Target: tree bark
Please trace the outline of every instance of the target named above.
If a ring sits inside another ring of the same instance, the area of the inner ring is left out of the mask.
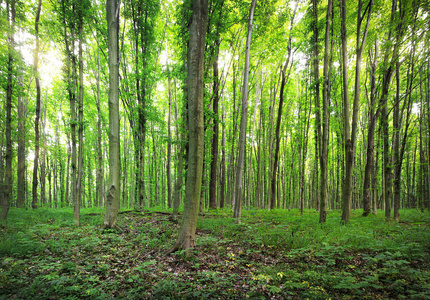
[[[217,171],[219,136],[219,122],[218,118],[219,96],[219,81],[218,58],[219,46],[220,42],[219,39],[215,41],[216,45],[216,52],[213,65],[213,115],[214,120],[212,142],[212,147],[211,152],[212,156],[210,172],[209,195],[209,209],[216,209],[217,207],[216,195],[217,177]]]
[[[323,110],[322,112],[323,116],[321,141],[320,166],[320,174],[321,178],[320,181],[319,218],[320,223],[326,223],[327,207],[327,198],[328,182],[327,175],[328,153],[329,121],[329,114],[328,110],[329,106],[329,99],[330,79],[329,74],[330,70],[329,57],[329,44],[330,40],[331,18],[331,14],[333,1],[329,0],[328,2],[326,18],[325,44],[324,53],[323,86]],[[314,5],[317,5],[316,1]]]
[[[167,153],[167,163],[166,167],[167,179],[167,201],[169,210],[172,206],[172,202],[171,181],[171,143],[172,139],[171,130],[171,112],[172,108],[171,91],[171,84],[170,73],[168,69],[168,98],[169,104],[168,102],[169,107],[168,108],[168,132]]]
[[[36,14],[35,25],[35,29],[36,43],[34,57],[34,63],[33,67],[35,75],[36,91],[36,104],[35,127],[35,152],[33,170],[32,198],[32,208],[36,210],[38,200],[37,195],[38,177],[39,151],[39,120],[40,116],[41,96],[41,92],[39,76],[38,72],[39,52],[39,22],[41,7],[41,0],[39,0]]]
[[[245,153],[246,128],[247,126],[247,115],[248,107],[247,103],[248,93],[249,67],[251,39],[252,35],[254,10],[256,5],[256,0],[252,0],[248,21],[248,31],[246,43],[245,58],[244,77],[243,81],[242,98],[242,111],[238,149],[239,155],[238,153],[237,172],[235,194],[235,204],[233,217],[239,222],[241,214],[241,208],[243,193],[243,165]]]
[[[120,176],[121,172],[120,159],[120,130],[119,107],[119,20],[119,15],[120,5],[117,0],[106,0],[106,15],[108,27],[109,66],[109,186],[106,201],[106,212],[104,217],[103,228],[117,228],[117,217],[120,206]]]
[[[203,162],[204,149],[203,94],[204,84],[203,80],[204,74],[204,55],[206,35],[206,28],[208,9],[208,0],[193,0],[193,11],[189,28],[189,39],[187,65],[188,70],[187,81],[188,115],[189,144],[188,169],[186,182],[184,208],[181,226],[178,234],[178,238],[171,251],[175,251],[179,248],[187,251],[187,255],[191,255],[190,248],[195,247],[195,234],[201,193]]]
[[[342,202],[343,206],[342,213],[342,221],[349,224],[350,218],[350,213],[352,201],[353,185],[353,167],[355,158],[356,142],[356,138],[358,123],[358,118],[359,100],[361,88],[360,84],[361,68],[361,63],[364,46],[366,42],[368,30],[370,22],[370,18],[373,0],[370,0],[367,8],[362,17],[362,0],[359,0],[358,6],[357,17],[356,48],[355,82],[354,87],[354,92],[353,113],[351,127],[351,131],[349,122],[350,118],[348,94],[347,55],[346,16],[346,0],[342,0],[342,7],[341,11],[342,23],[341,35],[342,39],[343,84],[344,110],[344,119],[345,163],[345,176],[343,185]],[[362,21],[367,12],[367,24],[360,42]]]
[[[25,145],[25,118],[26,112],[25,112],[27,108],[22,96],[18,96],[18,149],[17,153],[18,157],[17,180],[17,199],[16,203],[18,208],[24,207],[25,203],[25,172],[26,168]]]
[[[102,138],[101,123],[102,115],[101,117],[100,86],[100,53],[98,49],[97,54],[97,76],[96,80],[97,98],[97,135],[98,133],[97,142],[97,174],[96,185],[97,195],[96,200],[99,207],[103,207],[103,197],[104,199],[103,190],[103,165],[102,142]]]
[[[285,86],[289,78],[293,62],[292,55],[292,47],[291,43],[292,39],[292,34],[291,34],[294,21],[298,6],[298,2],[296,2],[294,12],[290,24],[290,31],[287,48],[287,59],[282,69],[281,73],[282,79],[281,78],[280,95],[280,99],[279,103],[278,112],[275,135],[276,143],[275,147],[274,160],[272,169],[271,184],[271,192],[270,209],[276,209],[276,196],[277,174],[279,157],[280,147],[280,128],[282,116],[282,112],[284,99],[284,94]],[[286,73],[288,68],[288,74]]]
[[[370,68],[371,68],[370,77],[370,96],[367,139],[366,161],[364,173],[363,192],[363,216],[367,216],[371,211],[371,195],[372,191],[371,184],[371,178],[373,173],[374,165],[374,148],[375,130],[376,122],[379,116],[380,108],[377,109],[375,114],[376,96],[376,76],[378,56],[378,43],[379,42],[375,41],[375,51],[373,56],[371,50],[369,50]]]
[[[12,115],[12,105],[13,83],[14,40],[15,20],[15,0],[6,1],[9,33],[8,36],[8,51],[7,74],[6,97],[6,148],[5,159],[6,163],[5,170],[5,177],[2,208],[1,212],[0,219],[6,220],[8,213],[12,197],[12,163],[13,153],[11,133]]]

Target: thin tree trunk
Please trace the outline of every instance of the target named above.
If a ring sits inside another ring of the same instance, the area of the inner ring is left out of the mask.
[[[97,99],[97,169],[96,190],[97,198],[96,200],[99,207],[103,207],[103,197],[104,199],[103,190],[103,164],[102,143],[102,139],[101,120],[102,116],[101,115],[100,79],[100,53],[97,47],[97,75],[96,79]]]
[[[6,220],[12,197],[12,160],[13,152],[11,135],[12,113],[13,78],[13,63],[14,41],[14,37],[13,33],[15,29],[15,1],[13,0],[10,3],[6,1],[9,31],[8,38],[8,52],[7,75],[6,98],[6,148],[5,159],[6,163],[5,170],[5,176],[2,207],[0,219]]]
[[[330,38],[331,20],[332,0],[328,1],[326,20],[325,42],[324,55],[323,84],[323,116],[321,142],[320,165],[320,177],[321,175],[320,185],[319,214],[320,212],[319,221],[321,223],[326,223],[327,205],[328,180],[327,176],[328,154],[329,122],[329,114],[328,110],[329,106],[329,99],[330,79],[329,74],[331,70],[329,62],[329,46]],[[314,5],[317,5],[316,1]]]
[[[220,83],[219,81],[218,58],[219,46],[220,42],[219,39],[215,41],[216,47],[215,52],[216,50],[213,66],[213,111],[214,119],[211,154],[212,158],[211,163],[210,173],[209,192],[209,209],[216,209],[217,207],[216,195],[217,177],[217,171],[219,135],[219,122],[218,118],[219,96],[219,87]]]
[[[369,110],[367,139],[366,162],[364,174],[363,191],[363,216],[370,214],[371,208],[371,195],[372,191],[371,184],[371,178],[373,173],[374,165],[374,146],[375,130],[376,122],[379,116],[380,108],[377,109],[375,114],[376,96],[376,75],[378,56],[378,41],[375,41],[375,51],[373,55],[370,49],[369,51],[370,67],[371,69],[370,78],[370,97]]]
[[[43,205],[47,203],[46,198],[46,167],[47,163],[45,157],[46,159],[46,121],[47,99],[47,91],[46,89],[45,103],[43,107],[42,133],[42,147],[41,151],[40,168],[40,201]]]
[[[171,142],[172,138],[171,131],[171,112],[172,108],[171,85],[170,73],[168,69],[168,99],[169,103],[168,114],[168,132],[167,153],[167,163],[166,167],[167,179],[167,201],[169,210],[172,206],[172,201],[171,180]]]
[[[222,118],[222,125],[223,123],[222,132],[222,143],[221,147],[222,147],[221,169],[220,188],[220,209],[224,208],[225,204],[225,196],[226,176],[226,159],[225,157],[226,153],[225,149],[226,145],[225,121],[225,117],[226,117],[224,109],[221,110],[223,111]]]
[[[41,92],[39,76],[38,72],[39,54],[39,22],[41,7],[42,2],[39,0],[36,14],[35,27],[36,44],[34,56],[34,63],[33,67],[35,75],[36,91],[36,105],[35,128],[35,152],[33,170],[32,200],[32,208],[36,210],[38,200],[37,195],[38,177],[39,151],[39,120],[40,116],[41,96]]]
[[[251,39],[252,35],[254,10],[256,5],[256,0],[252,0],[248,21],[248,31],[246,43],[245,58],[244,77],[243,81],[242,98],[242,111],[239,140],[238,149],[239,154],[238,155],[237,171],[236,184],[236,195],[234,211],[233,217],[239,222],[241,214],[242,195],[243,183],[243,165],[245,153],[245,146],[247,118],[247,113],[248,109],[247,105],[248,91],[249,67]]]
[[[287,59],[282,69],[281,74],[282,78],[281,81],[280,92],[280,96],[276,126],[275,136],[276,142],[275,147],[274,160],[272,169],[271,184],[271,190],[270,209],[274,209],[276,206],[276,194],[275,192],[277,183],[277,174],[279,157],[280,147],[280,127],[281,123],[282,113],[284,98],[284,94],[285,86],[289,78],[293,63],[291,43],[292,39],[292,30],[296,13],[298,6],[298,2],[296,2],[294,12],[290,24],[290,31],[287,48]],[[288,74],[286,73],[288,68]]]
[[[79,143],[78,150],[78,164],[77,168],[76,191],[76,195],[74,205],[74,215],[75,225],[78,226],[80,225],[80,208],[82,204],[82,195],[83,191],[82,187],[83,179],[83,146],[84,141],[83,134],[83,97],[84,93],[83,74],[83,59],[82,55],[83,33],[83,19],[81,8],[79,8],[79,15],[78,32],[79,36],[78,53],[79,82],[78,99],[78,139]]]
[[[17,176],[17,199],[16,203],[18,208],[24,207],[25,201],[25,171],[26,167],[25,146],[25,117],[26,105],[23,100],[23,97],[19,95],[18,98],[18,136],[17,134],[18,142],[18,149],[17,153],[18,157]]]

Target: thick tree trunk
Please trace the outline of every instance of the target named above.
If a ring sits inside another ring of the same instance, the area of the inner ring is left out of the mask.
[[[206,35],[206,28],[208,8],[208,0],[194,0],[193,5],[193,12],[189,29],[189,39],[187,65],[188,69],[187,86],[188,110],[189,148],[187,178],[186,180],[184,208],[181,226],[179,230],[177,241],[171,251],[175,251],[179,248],[189,251],[186,253],[190,256],[189,248],[195,247],[196,240],[195,235],[201,193],[203,162],[204,149],[203,94],[204,84],[203,80],[204,70],[204,55]]]
[[[119,4],[117,0],[106,0],[106,15],[108,27],[109,66],[109,187],[106,200],[106,211],[103,224],[103,228],[117,228],[117,217],[120,207],[120,176],[121,172],[120,157],[120,130],[119,107],[119,20]]]
[[[235,193],[236,197],[233,217],[239,222],[241,214],[241,208],[243,193],[243,165],[245,153],[246,127],[247,129],[247,115],[248,107],[247,103],[248,93],[249,67],[250,56],[251,36],[252,38],[253,19],[254,11],[256,3],[256,0],[252,0],[248,21],[248,31],[246,43],[245,58],[244,77],[243,81],[242,98],[242,110],[239,141],[238,148],[238,153],[237,172]]]

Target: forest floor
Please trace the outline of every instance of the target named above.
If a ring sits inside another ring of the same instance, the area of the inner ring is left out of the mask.
[[[326,225],[318,224],[318,212],[307,210],[302,217],[298,210],[244,210],[240,225],[234,222],[229,210],[206,212],[199,217],[196,246],[190,258],[182,251],[166,254],[174,243],[179,225],[170,215],[153,211],[127,212],[118,215],[122,232],[102,231],[103,211],[96,209],[81,209],[81,227],[74,227],[72,208],[52,209],[40,208],[35,211],[12,208],[7,221],[0,224],[0,299],[430,299],[430,213],[416,210],[402,210],[400,223],[385,222],[383,215],[362,217],[360,211],[353,211],[350,225],[340,225],[340,211],[329,211]]]

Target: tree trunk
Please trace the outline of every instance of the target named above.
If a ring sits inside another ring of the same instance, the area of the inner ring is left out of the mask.
[[[39,120],[40,116],[41,96],[41,92],[39,76],[38,72],[39,52],[39,22],[41,7],[41,0],[39,0],[36,14],[35,27],[36,44],[34,56],[34,68],[36,87],[36,104],[35,127],[35,151],[33,171],[32,199],[32,208],[36,210],[38,201],[37,196],[38,177],[37,173],[38,171],[39,155]]]
[[[370,100],[369,107],[368,128],[367,139],[366,162],[364,174],[363,191],[363,216],[367,216],[371,211],[371,195],[372,191],[371,184],[371,178],[373,173],[374,163],[374,146],[375,130],[376,122],[379,116],[380,111],[379,107],[375,114],[376,94],[376,75],[378,56],[378,43],[379,42],[375,41],[375,51],[373,56],[371,50],[369,50],[370,64],[371,71],[370,78]]]
[[[120,130],[119,107],[119,20],[119,4],[117,0],[106,0],[106,15],[108,27],[109,68],[109,155],[109,187],[106,202],[106,212],[104,217],[103,228],[117,228],[117,217],[120,207],[120,176],[121,172],[120,159]]]
[[[204,55],[206,35],[206,28],[208,8],[208,0],[194,0],[193,5],[193,11],[189,28],[189,39],[187,65],[188,70],[187,85],[188,112],[189,148],[188,161],[188,169],[186,182],[184,208],[181,226],[179,230],[177,241],[171,251],[175,251],[179,248],[186,250],[188,255],[191,255],[189,248],[195,247],[195,234],[201,193],[203,162],[204,148],[204,127],[203,94],[204,84],[203,80],[204,74]]]
[[[209,195],[209,209],[216,209],[217,207],[216,195],[217,177],[217,171],[219,135],[219,122],[218,118],[219,96],[219,81],[218,60],[218,56],[220,40],[215,41],[216,47],[216,52],[213,65],[213,119],[214,124],[213,126],[212,147],[211,152],[212,156],[210,172]]]
[[[361,86],[360,88],[361,65],[362,55],[367,36],[368,31],[373,0],[370,0],[369,5],[361,17],[362,7],[362,0],[359,0],[358,6],[357,19],[356,53],[355,79],[354,90],[353,115],[352,117],[351,130],[349,123],[350,118],[348,92],[347,48],[346,23],[346,0],[342,0],[342,7],[341,11],[342,23],[341,33],[342,41],[343,83],[344,117],[345,165],[345,176],[343,185],[342,202],[343,206],[342,213],[342,221],[349,224],[353,189],[353,167],[355,158],[356,138],[358,123],[358,117],[359,101]],[[367,12],[367,20],[366,27],[360,42],[362,21]]]
[[[17,199],[16,203],[18,208],[24,207],[25,203],[25,172],[26,168],[25,145],[25,117],[26,105],[23,100],[23,96],[18,96],[18,152],[17,179]]]
[[[186,116],[181,120],[183,121],[178,121],[178,116],[176,102],[177,104],[176,91],[176,82],[174,79],[175,95],[175,108],[176,130],[176,137],[179,142],[177,153],[177,160],[176,179],[174,189],[173,215],[174,218],[176,219],[178,215],[178,210],[180,205],[181,199],[182,178],[183,166],[183,156],[185,152],[185,148],[183,140],[184,140],[184,133],[186,129],[184,128]],[[184,111],[185,113],[185,108]]]
[[[83,166],[83,146],[84,141],[83,134],[83,97],[84,93],[83,74],[83,59],[82,55],[83,33],[83,15],[82,8],[79,8],[79,15],[78,32],[79,36],[78,53],[79,83],[78,98],[78,139],[79,143],[78,150],[78,164],[77,168],[76,191],[76,195],[74,205],[74,215],[75,225],[78,226],[80,225],[80,208],[82,204],[82,200]]]
[[[46,121],[47,99],[47,92],[46,90],[45,103],[43,109],[42,131],[42,147],[41,151],[40,168],[40,200],[41,204],[45,205],[47,203],[46,196],[46,164],[47,166],[46,157]]]
[[[328,1],[326,20],[325,42],[324,55],[323,84],[323,116],[321,141],[320,166],[320,174],[321,178],[320,182],[319,217],[319,223],[326,223],[327,207],[327,199],[328,181],[327,176],[328,154],[329,120],[329,114],[328,110],[329,106],[329,97],[330,81],[329,74],[330,70],[329,59],[329,46],[330,38],[331,20],[332,0]],[[314,17],[319,16],[316,13]],[[314,5],[317,5],[316,0]]]
[[[97,49],[97,75],[96,79],[97,99],[97,135],[98,133],[97,140],[97,174],[96,185],[97,195],[96,200],[99,207],[103,207],[103,197],[104,199],[103,190],[103,165],[102,142],[101,119],[102,118],[101,114],[100,89],[100,53]]]
[[[169,100],[168,106],[169,104],[168,111],[168,132],[167,153],[167,163],[166,167],[167,179],[167,201],[169,210],[172,206],[172,202],[171,181],[171,143],[172,139],[171,132],[171,111],[172,107],[171,92],[171,84],[170,73],[168,69],[168,102]]]
[[[290,27],[290,31],[287,48],[287,59],[283,67],[282,71],[282,75],[280,91],[280,99],[279,103],[277,120],[276,125],[275,137],[276,141],[273,166],[272,168],[271,185],[271,192],[270,209],[274,209],[276,206],[276,192],[275,194],[276,186],[278,165],[280,148],[280,127],[281,123],[282,113],[284,98],[284,90],[290,75],[291,70],[293,62],[292,55],[291,43],[292,39],[292,34],[291,34],[294,21],[298,6],[298,1],[296,3],[293,15],[291,19]],[[288,74],[286,73],[288,68]]]
[[[220,209],[224,208],[225,204],[225,195],[226,175],[226,159],[225,157],[226,153],[225,149],[226,145],[225,120],[225,112],[223,109],[222,120],[222,125],[223,123],[222,132],[222,148],[221,152],[222,152],[221,165],[221,169],[220,190]]]
[[[5,172],[5,176],[2,207],[0,219],[6,220],[12,197],[12,160],[13,152],[11,135],[12,113],[13,76],[13,61],[14,43],[15,17],[15,1],[6,1],[9,31],[8,38],[8,53],[7,74],[6,97],[6,148],[5,159],[6,163]]]
[[[247,118],[247,114],[248,106],[247,108],[248,88],[249,72],[250,50],[252,33],[253,25],[253,18],[256,0],[252,0],[248,21],[248,31],[246,43],[245,61],[244,74],[242,94],[242,111],[239,140],[238,149],[239,155],[238,153],[237,172],[235,194],[236,195],[235,202],[234,212],[233,216],[239,223],[241,214],[241,208],[243,193],[242,191],[243,187],[243,165],[245,153],[245,147]]]

